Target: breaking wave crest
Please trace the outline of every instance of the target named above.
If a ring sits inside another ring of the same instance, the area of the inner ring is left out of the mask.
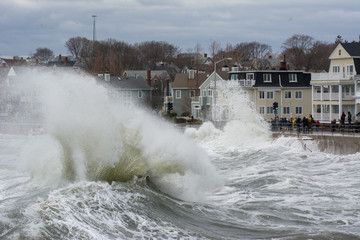
[[[44,124],[46,134],[32,137],[32,141],[23,149],[21,166],[31,171],[33,178],[47,184],[51,182],[57,184],[62,182],[83,181],[127,181],[136,176],[149,176],[160,189],[181,198],[194,200],[199,196],[199,192],[211,189],[218,183],[217,173],[203,150],[189,138],[168,123],[149,113],[134,106],[123,106],[109,97],[105,89],[97,85],[95,80],[88,76],[76,76],[69,74],[48,72],[43,74],[38,73],[35,84],[41,91],[41,98],[44,109]]]

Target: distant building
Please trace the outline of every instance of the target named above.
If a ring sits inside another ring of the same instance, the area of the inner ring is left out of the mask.
[[[312,105],[312,112],[314,118],[322,122],[329,123],[334,119],[339,120],[343,111],[346,115],[349,111],[353,117],[353,121],[359,117],[355,115],[359,112],[360,96],[360,43],[339,43],[329,57],[330,60],[329,73],[313,73],[311,82],[312,88],[312,96],[313,100]]]
[[[311,78],[311,74],[306,72],[291,70],[259,70],[239,71],[237,67],[234,68],[229,73],[230,80],[236,80],[241,88],[247,91],[250,100],[253,102],[257,112],[264,117],[268,121],[274,118],[275,114],[273,108],[273,103],[278,102],[279,109],[276,114],[279,118],[294,118],[297,116],[306,116],[312,113],[311,108],[311,88],[310,84]]]
[[[121,104],[128,106],[139,105],[148,106],[151,104],[152,96],[152,88],[149,86],[144,78],[140,76],[134,77],[136,76],[120,76],[122,77],[115,76],[111,76],[107,73],[105,74],[99,74],[97,78],[98,83],[105,87],[108,91],[110,96],[116,101]]]

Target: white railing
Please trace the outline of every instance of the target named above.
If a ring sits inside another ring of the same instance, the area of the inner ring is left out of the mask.
[[[342,73],[311,73],[311,79],[312,81],[327,80],[352,80],[354,79],[353,77],[355,76],[351,75],[346,75]]]
[[[313,116],[314,120],[316,120],[324,122],[329,122],[333,119],[330,119],[330,113],[315,113]],[[333,113],[332,116],[333,118],[337,118],[337,115],[339,114]]]
[[[339,100],[339,93],[331,93],[331,100]]]
[[[243,79],[241,80],[237,80],[239,81],[239,85],[242,87],[251,87],[255,85],[255,80],[247,79]]]
[[[313,100],[317,101],[315,100],[321,101],[319,100],[328,101],[330,100],[334,101],[338,101],[339,99],[339,93],[332,93],[330,96],[330,93],[323,93],[322,98],[321,100],[321,93],[316,93],[314,94],[313,95]],[[348,95],[342,94],[342,100],[353,100],[354,98],[354,96],[352,95]],[[331,95],[331,99],[330,98]]]

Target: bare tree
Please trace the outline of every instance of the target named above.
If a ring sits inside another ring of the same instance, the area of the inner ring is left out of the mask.
[[[53,55],[53,51],[47,48],[37,48],[35,53],[34,56],[37,59],[41,61],[46,61],[50,60],[50,59]]]
[[[65,46],[69,52],[73,56],[77,59],[82,59],[80,58],[85,57],[90,55],[92,55],[88,52],[92,50],[92,42],[89,40],[83,37],[73,37],[75,38],[70,38],[69,40],[65,42]]]
[[[217,59],[216,58],[221,50],[221,44],[219,42],[213,41],[212,41],[209,47],[210,54],[211,54],[213,58],[212,61],[213,59],[213,65],[215,61],[216,62]]]
[[[287,61],[291,64],[294,69],[303,69],[307,67],[304,67],[310,63],[307,63],[308,59],[307,55],[310,51],[313,46],[314,42],[314,40],[311,36],[296,34],[293,35],[293,36],[289,38],[283,43],[282,48],[284,49],[283,53],[286,57]]]

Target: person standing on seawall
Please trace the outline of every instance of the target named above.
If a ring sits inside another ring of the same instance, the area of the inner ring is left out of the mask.
[[[348,113],[348,121],[349,125],[351,125],[352,117],[350,110]]]
[[[346,113],[342,112],[341,118],[340,121],[341,119],[341,124],[344,125],[345,123],[345,114]]]

